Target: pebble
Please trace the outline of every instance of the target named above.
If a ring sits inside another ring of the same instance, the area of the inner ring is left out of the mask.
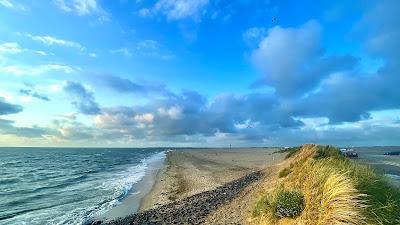
[[[101,223],[101,224],[114,225],[129,225],[144,224],[148,225],[181,224],[203,224],[208,214],[219,207],[229,202],[238,196],[241,191],[250,184],[260,179],[262,175],[262,171],[255,171],[237,180],[231,182],[212,190],[204,192],[173,202],[163,205],[141,212],[133,214],[132,215],[109,222]],[[91,223],[94,224],[100,224],[101,220]]]

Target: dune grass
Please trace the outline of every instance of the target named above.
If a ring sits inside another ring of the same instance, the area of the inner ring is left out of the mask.
[[[285,177],[291,173],[292,171],[290,167],[286,167],[288,168],[285,168],[280,171],[278,176],[280,177],[278,178],[282,178]]]
[[[286,154],[285,159],[287,159],[291,157],[298,152],[301,148],[301,146],[299,147],[292,147],[283,149],[275,152],[276,153],[287,153],[287,156]]]
[[[288,158],[290,166],[280,171],[279,176],[279,185],[269,190],[267,194],[261,198],[263,203],[257,203],[257,213],[253,214],[259,224],[315,224],[319,225],[328,224],[375,224],[380,225],[393,224],[400,224],[400,192],[389,185],[382,176],[378,175],[374,170],[367,166],[356,163],[342,156],[338,149],[331,146],[306,145],[301,148],[294,150],[288,151]],[[276,216],[276,193],[283,188],[293,190],[298,190],[304,197],[304,208],[300,214],[292,218],[284,218]]]

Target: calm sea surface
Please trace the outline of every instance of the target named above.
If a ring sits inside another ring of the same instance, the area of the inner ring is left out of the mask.
[[[92,149],[76,148],[72,149],[54,148],[0,148],[0,224],[11,224],[81,224],[90,219],[107,211],[118,203],[130,192],[136,192],[141,190],[132,190],[132,186],[144,177],[149,164],[157,160],[162,161],[165,156],[163,149]]]

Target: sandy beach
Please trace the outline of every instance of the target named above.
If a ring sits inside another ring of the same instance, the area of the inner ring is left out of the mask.
[[[269,148],[259,148],[229,149],[221,148],[217,149],[176,150],[168,153],[166,160],[166,166],[161,170],[157,176],[157,180],[150,191],[142,200],[140,206],[140,211],[161,205],[206,191],[213,189],[243,176],[251,172],[261,170],[267,167],[280,162],[284,158],[279,154],[271,154],[277,149]]]
[[[118,219],[102,221],[108,224],[225,224],[229,223],[233,224],[244,223],[248,220],[251,210],[263,189],[260,185],[271,178],[276,176],[280,164],[283,160],[285,154],[276,154],[277,148],[210,148],[206,149],[178,149],[169,151],[166,156],[164,166],[155,177],[155,181],[150,190],[140,201],[138,212],[127,216],[123,216]]]

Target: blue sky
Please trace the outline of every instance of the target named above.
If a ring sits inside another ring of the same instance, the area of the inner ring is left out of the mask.
[[[341,145],[400,145],[400,78],[399,74],[400,4],[397,0],[331,1],[316,1],[220,0],[56,0],[50,1],[16,0],[0,0],[0,146],[133,146],[281,146],[301,144],[307,142]]]

